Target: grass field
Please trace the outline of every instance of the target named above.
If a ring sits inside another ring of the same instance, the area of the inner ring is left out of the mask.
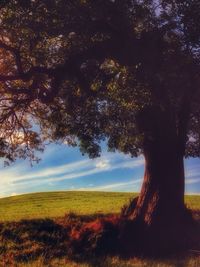
[[[118,213],[120,212],[122,206],[129,201],[129,199],[138,195],[134,193],[94,192],[83,192],[64,191],[60,192],[51,192],[28,194],[4,198],[0,199],[0,215],[1,213],[0,222],[11,221],[18,221],[22,219],[55,218],[63,216],[67,213],[73,212],[79,215],[86,215]],[[186,196],[186,202],[188,207],[192,209],[200,209],[200,196]]]
[[[28,194],[16,196],[0,199],[0,212],[1,216],[0,221],[18,221],[22,219],[50,218],[55,218],[63,216],[67,213],[73,212],[79,215],[107,214],[114,213],[119,213],[122,206],[127,203],[130,198],[137,195],[133,193],[115,193],[93,192],[74,192],[70,191],[68,192],[51,192]]]
[[[75,267],[152,267],[185,267],[189,266],[196,267],[200,267],[200,255],[189,252],[185,255],[173,255],[167,259],[145,259],[141,258],[123,259],[113,256],[109,256],[104,258],[92,257],[86,260],[78,260],[72,259],[67,256],[66,236],[64,227],[60,221],[65,220],[63,215],[74,212],[78,219],[81,215],[94,216],[119,213],[122,206],[129,201],[130,198],[137,195],[133,193],[115,193],[93,192],[69,192],[57,192],[28,194],[0,199],[0,259],[0,267],[5,267],[9,266],[16,267],[41,267],[45,266],[54,267],[58,266]],[[186,196],[186,203],[191,209],[196,210],[196,217],[200,224],[200,219],[198,209],[200,212],[200,196]],[[197,249],[200,249],[200,243]]]

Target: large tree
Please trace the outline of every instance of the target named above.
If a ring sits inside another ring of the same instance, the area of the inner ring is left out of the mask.
[[[134,222],[138,221],[145,226],[156,229],[185,222],[186,214],[184,200],[184,156],[200,157],[200,112],[199,103],[200,97],[199,28],[195,25],[200,21],[198,1],[109,0],[34,0],[30,1],[12,0],[2,4],[0,15],[0,47],[1,51],[0,82],[0,107],[2,155],[10,157],[16,149],[26,149],[24,143],[31,149],[39,148],[44,139],[67,141],[69,145],[78,145],[83,153],[88,153],[91,158],[101,155],[101,140],[106,142],[110,151],[119,150],[134,157],[143,154],[145,159],[145,173],[141,192],[133,208],[129,208],[126,213],[130,221]],[[34,129],[30,128],[34,121]],[[40,135],[36,134],[40,128]],[[12,151],[7,153],[9,147]],[[17,150],[23,155],[22,150]]]

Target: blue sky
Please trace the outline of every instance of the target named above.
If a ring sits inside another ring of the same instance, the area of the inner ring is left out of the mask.
[[[34,192],[62,190],[84,190],[107,191],[114,191],[135,192],[139,191],[141,186],[144,168],[144,161],[142,157],[132,158],[121,153],[111,153],[104,151],[101,157],[93,160],[89,159],[87,156],[82,156],[77,148],[71,148],[66,145],[61,145],[51,144],[46,148],[45,152],[40,155],[41,161],[32,167],[28,161],[17,161],[9,167],[5,167],[1,166],[0,173],[0,189],[1,187],[0,197],[2,197],[25,193]],[[186,179],[186,193],[200,193],[200,159],[189,159],[185,161]]]

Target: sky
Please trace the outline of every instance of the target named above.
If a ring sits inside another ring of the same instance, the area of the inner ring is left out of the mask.
[[[27,193],[36,192],[57,191],[64,190],[107,191],[130,192],[139,192],[141,187],[144,168],[144,160],[142,157],[132,158],[119,152],[113,153],[104,150],[101,157],[93,160],[89,159],[87,155],[83,156],[82,155],[77,148],[71,148],[66,145],[50,144],[40,156],[41,160],[38,164],[35,163],[32,168],[28,160],[24,161],[18,160],[13,164],[5,168],[1,163],[0,172],[0,197],[10,196]],[[199,194],[200,192],[200,159],[187,159],[185,162],[186,184],[186,193]]]

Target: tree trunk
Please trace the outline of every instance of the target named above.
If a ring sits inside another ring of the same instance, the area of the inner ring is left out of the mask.
[[[145,125],[145,130],[143,127],[144,139],[144,144],[143,149],[145,161],[145,170],[143,183],[140,194],[135,203],[130,204],[126,218],[125,227],[122,227],[122,235],[126,247],[132,248],[133,239],[137,243],[135,247],[143,249],[144,245],[148,251],[153,253],[163,251],[167,252],[179,243],[183,244],[185,242],[180,239],[184,232],[184,226],[189,217],[184,204],[184,169],[183,154],[180,148],[179,140],[177,138],[176,129],[170,119],[168,114],[159,112],[155,109],[151,115],[148,111],[148,117],[145,113],[145,120],[142,121],[142,126]],[[149,120],[149,125],[146,121]]]
[[[130,216],[130,219],[138,219],[149,225],[157,224],[159,222],[169,220],[170,217],[174,220],[180,216],[185,208],[184,207],[184,170],[183,157],[176,150],[175,144],[168,143],[164,143],[162,147],[161,144],[156,146],[155,143],[153,147],[148,147],[144,153],[145,161],[145,171],[143,183],[141,191],[135,208]]]

